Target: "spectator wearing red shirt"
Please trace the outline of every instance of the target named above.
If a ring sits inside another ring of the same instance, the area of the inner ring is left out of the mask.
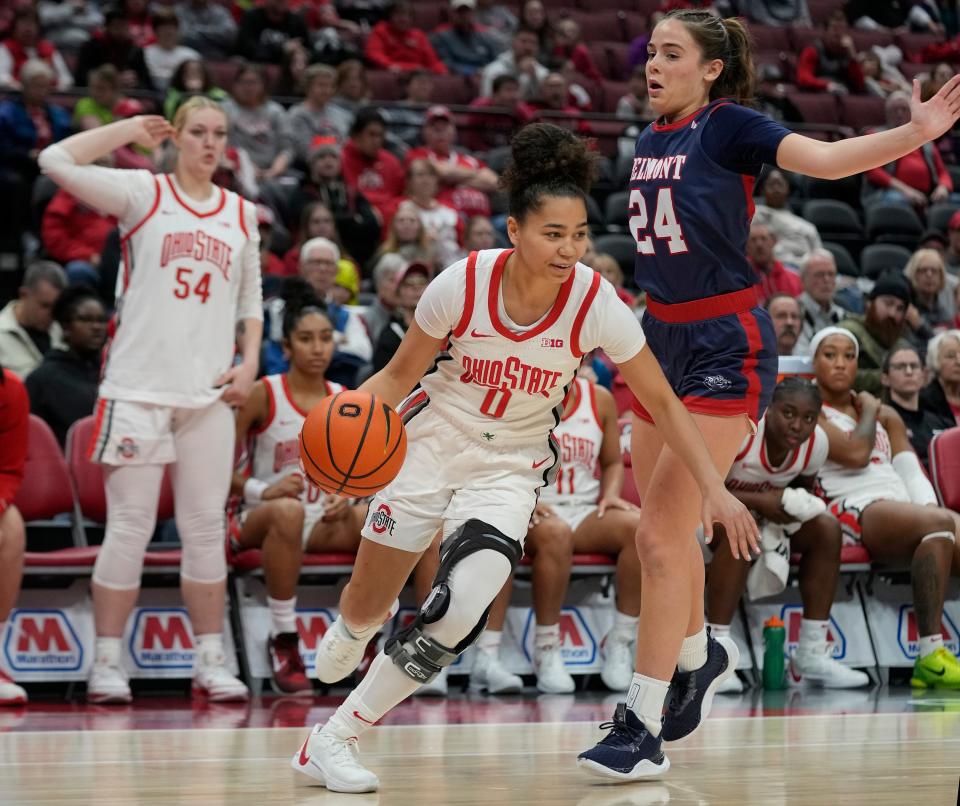
[[[150,12],[148,0],[121,0],[120,7],[129,22],[130,34],[133,41],[137,47],[144,48],[156,41],[152,16]]]
[[[888,165],[872,169],[866,173],[868,185],[875,192],[864,201],[911,205],[921,209],[929,204],[960,199],[954,192],[952,180],[934,143],[927,143]],[[888,129],[910,122],[910,98],[905,92],[893,92],[887,99],[885,107]]]
[[[4,634],[8,617],[18,597],[21,583],[25,542],[25,530],[22,516],[13,502],[23,480],[27,453],[29,420],[29,400],[26,390],[16,375],[0,367],[0,635]],[[0,670],[0,706],[24,705],[28,701],[25,691]]]
[[[44,211],[41,224],[41,235],[44,248],[51,258],[64,265],[71,285],[87,284],[95,288],[100,285],[98,266],[107,236],[117,227],[116,217],[102,215],[99,211],[85,205],[65,190],[59,189]]]
[[[380,112],[372,107],[358,111],[350,130],[350,137],[341,152],[341,171],[347,187],[363,195],[379,212],[382,220],[387,219],[398,199],[403,194],[406,178],[404,169],[399,160],[383,148],[385,136],[385,121]]]
[[[74,83],[69,69],[60,53],[52,43],[40,38],[40,22],[36,11],[31,6],[17,11],[14,17],[9,37],[0,42],[0,87],[12,89],[21,89],[20,71],[29,59],[39,59],[47,63],[54,71],[56,78],[56,89],[63,90],[70,88]]]
[[[829,16],[825,24],[823,37],[801,51],[798,59],[796,77],[799,89],[815,92],[825,91],[840,94],[850,92],[863,93],[866,89],[863,73],[857,58],[857,52],[849,33],[847,20],[842,10],[837,10]]]
[[[365,58],[377,68],[398,71],[424,68],[440,74],[448,74],[448,68],[438,57],[425,32],[412,26],[412,15],[409,4],[404,0],[398,0],[391,7],[386,19],[376,24],[367,39],[365,46]]]
[[[775,236],[767,225],[755,223],[751,225],[747,245],[747,258],[757,275],[757,288],[761,305],[765,305],[768,299],[779,293],[797,297],[802,293],[803,289],[800,278],[774,258]]]
[[[440,190],[437,197],[438,201],[452,208],[467,219],[477,215],[490,216],[490,201],[488,195],[497,189],[498,177],[485,163],[473,156],[454,150],[457,132],[452,113],[448,107],[436,104],[427,111],[423,131],[424,147],[411,149],[406,156],[407,165],[418,159],[426,159],[436,167],[440,182]]]
[[[480,96],[470,103],[470,107],[478,111],[467,116],[462,138],[463,144],[472,151],[478,152],[508,146],[513,134],[532,118],[533,110],[520,99],[520,82],[514,75],[505,74],[495,77],[491,96]]]
[[[555,44],[552,53],[552,61],[558,67],[569,61],[575,70],[598,84],[603,83],[603,77],[592,58],[587,47],[581,40],[581,27],[575,20],[568,18],[560,21],[556,27]]]

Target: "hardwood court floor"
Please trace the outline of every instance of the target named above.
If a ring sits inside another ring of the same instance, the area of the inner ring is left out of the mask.
[[[87,725],[93,730],[14,730],[0,734],[0,803],[5,804],[265,804],[327,804],[427,806],[435,804],[574,804],[581,806],[626,806],[630,804],[816,804],[914,804],[928,806],[957,803],[960,774],[960,698],[933,697],[908,710],[850,714],[830,700],[832,713],[779,716],[724,716],[738,709],[720,707],[697,735],[668,748],[672,768],[661,781],[629,785],[604,785],[584,776],[574,765],[575,755],[598,737],[597,721],[512,721],[509,714],[524,705],[507,703],[496,713],[509,715],[503,722],[380,725],[365,734],[360,744],[365,762],[381,776],[381,792],[368,795],[335,794],[311,785],[289,768],[289,759],[307,734],[304,727],[201,727],[158,729],[111,729],[108,722]],[[448,715],[446,709],[434,707],[419,714]]]

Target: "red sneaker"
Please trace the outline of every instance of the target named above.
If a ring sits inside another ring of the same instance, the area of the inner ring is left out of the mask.
[[[313,694],[312,684],[307,676],[304,664],[299,652],[299,637],[297,633],[281,633],[269,639],[267,643],[267,653],[272,675],[273,686],[278,693],[293,694]]]

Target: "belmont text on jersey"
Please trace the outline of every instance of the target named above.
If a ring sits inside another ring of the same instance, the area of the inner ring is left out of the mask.
[[[672,156],[660,157],[635,157],[630,177],[631,181],[649,181],[659,179],[670,179],[681,180],[682,169],[688,158],[685,154]]]
[[[463,370],[459,380],[463,383],[470,383],[484,387],[524,392],[530,395],[538,394],[549,398],[551,390],[561,384],[562,372],[546,369],[528,364],[513,356],[505,360],[472,357],[465,354],[460,357]]]
[[[225,279],[229,279],[229,269],[234,249],[228,244],[199,229],[191,232],[178,232],[165,234],[162,243],[160,264],[163,269],[172,261],[189,257],[193,261],[210,263],[219,270]]]

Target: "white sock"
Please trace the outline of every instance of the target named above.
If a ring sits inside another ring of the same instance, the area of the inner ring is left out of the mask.
[[[224,662],[223,639],[221,633],[211,633],[196,636],[197,660],[197,664],[212,665],[219,665]]]
[[[813,620],[802,617],[798,646],[798,650],[810,650],[824,647],[828,642],[827,635],[829,627],[829,620]]]
[[[481,634],[477,642],[477,647],[487,653],[495,657],[498,656],[502,638],[502,630],[492,630],[486,629]]]
[[[683,641],[678,661],[678,667],[680,671],[685,672],[693,671],[704,666],[707,660],[707,636],[705,625],[698,633],[686,637]]]
[[[707,625],[710,629],[711,634],[714,638],[729,637],[731,633],[731,624],[726,624],[708,623]]]
[[[626,699],[626,706],[641,720],[652,735],[659,736],[661,732],[663,707],[671,682],[648,677],[635,672]]]
[[[338,615],[337,619],[333,627],[339,626],[347,637],[360,641],[366,641],[374,635],[381,625],[374,624],[363,628],[353,628],[347,625],[342,616]]]
[[[540,625],[538,624],[535,629],[535,651],[539,652],[547,648],[559,646],[560,640],[560,635],[559,624],[547,625]]]
[[[120,666],[122,653],[121,638],[97,636],[95,640],[94,663],[103,666]]]
[[[267,595],[267,601],[271,616],[271,637],[284,633],[293,633],[297,632],[296,623],[296,596],[286,600],[276,600]]]
[[[919,657],[924,658],[936,651],[938,649],[944,646],[942,634],[934,634],[936,635],[921,636],[919,639]]]
[[[610,631],[610,635],[621,639],[627,641],[633,640],[636,636],[638,620],[638,616],[632,616],[625,614],[618,610],[615,610],[613,625]]]
[[[382,650],[373,661],[366,676],[350,694],[325,725],[322,732],[333,735],[343,740],[359,736],[380,719],[391,709],[416,691],[421,684],[413,680],[398,667],[393,662]]]

